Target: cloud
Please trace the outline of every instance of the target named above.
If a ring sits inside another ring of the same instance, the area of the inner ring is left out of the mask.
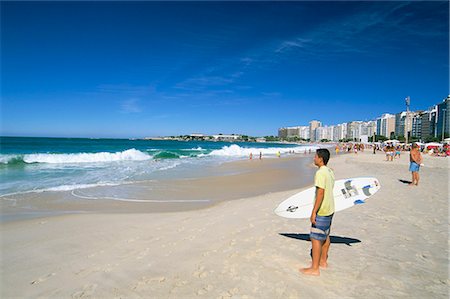
[[[241,67],[268,68],[283,61],[295,59],[293,61],[333,59],[351,54],[374,56],[397,51],[404,46],[400,40],[410,44],[419,43],[427,39],[431,41],[439,38],[448,37],[448,14],[445,18],[441,12],[438,17],[432,18],[436,11],[436,4],[426,4],[406,2],[364,2],[355,5],[356,9],[344,15],[326,19],[316,26],[301,32],[295,32],[289,37],[282,39],[275,38],[260,45],[240,59]],[[448,10],[448,6],[442,4],[442,11]]]
[[[310,39],[296,38],[293,40],[289,40],[283,41],[277,49],[275,49],[275,52],[278,53],[282,53],[286,51],[290,50],[293,48],[304,48],[308,46],[308,45],[311,41]]]
[[[130,99],[128,99],[122,102],[121,105],[121,112],[124,113],[139,113],[143,111],[139,105],[139,101],[141,100],[134,98]]]

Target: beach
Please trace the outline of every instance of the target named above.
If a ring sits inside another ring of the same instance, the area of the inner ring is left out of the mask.
[[[392,162],[385,161],[385,154],[367,152],[332,156],[329,165],[335,171],[336,179],[363,176],[377,177],[382,189],[361,205],[336,213],[332,225],[329,268],[322,270],[319,277],[304,276],[297,270],[310,264],[309,219],[283,219],[272,213],[276,206],[290,196],[312,185],[314,169],[310,164],[311,173],[299,180],[299,188],[281,184],[284,178],[292,177],[293,171],[284,164],[303,163],[300,156],[270,160],[270,167],[264,167],[255,160],[240,161],[225,167],[246,168],[236,176],[220,176],[203,178],[203,186],[210,186],[209,192],[214,192],[213,186],[227,185],[234,186],[232,200],[226,200],[227,188],[220,190],[221,197],[213,203],[191,209],[147,211],[145,205],[151,203],[114,202],[106,212],[99,208],[83,212],[5,222],[1,227],[1,298],[271,298],[449,298],[448,180],[449,159],[425,156],[420,173],[421,179],[418,187],[410,187],[404,182],[412,180],[408,170],[409,158],[406,153]],[[255,196],[249,190],[254,184],[267,187]],[[130,210],[121,214],[112,206],[125,203]],[[195,199],[196,188],[191,188],[191,198]]]

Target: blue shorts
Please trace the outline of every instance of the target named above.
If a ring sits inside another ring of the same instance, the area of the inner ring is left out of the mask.
[[[316,224],[312,224],[311,227],[310,235],[310,239],[313,239],[321,241],[325,241],[328,236],[329,237],[332,220],[334,214],[327,216],[316,216]]]
[[[411,162],[410,164],[409,171],[414,172],[418,172],[420,168],[420,165],[414,162]]]

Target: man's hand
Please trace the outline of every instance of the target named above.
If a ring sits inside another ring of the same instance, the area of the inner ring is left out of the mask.
[[[316,223],[316,213],[312,213],[310,219],[311,223],[315,225]]]

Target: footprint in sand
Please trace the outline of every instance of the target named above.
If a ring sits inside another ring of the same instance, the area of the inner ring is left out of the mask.
[[[205,270],[205,267],[203,266],[198,267],[198,270],[193,273],[193,276],[196,277],[200,278],[204,278],[208,276],[208,274]]]
[[[141,259],[148,255],[148,254],[150,250],[150,248],[146,248],[145,250],[140,253],[139,254],[136,258],[137,259]]]
[[[94,294],[96,287],[97,289],[97,284],[87,284],[89,285],[85,285],[82,290],[77,292],[72,295],[72,298],[81,298],[90,297]]]
[[[77,272],[74,273],[77,275],[82,275],[84,278],[92,273],[99,272],[103,270],[98,266],[96,266],[92,268],[86,268],[82,269]]]
[[[48,274],[37,279],[31,282],[30,284],[35,285],[33,284],[38,284],[47,280],[51,277],[57,274],[55,273],[51,273],[49,274]]]
[[[224,298],[236,296],[239,292],[239,289],[237,288],[235,288],[224,292],[219,295],[223,298]]]
[[[139,237],[135,237],[137,238],[132,238],[127,240],[127,243],[132,243],[140,239]]]
[[[208,293],[210,291],[214,289],[215,288],[211,285],[207,285],[207,286],[197,291],[197,295],[204,295]]]

